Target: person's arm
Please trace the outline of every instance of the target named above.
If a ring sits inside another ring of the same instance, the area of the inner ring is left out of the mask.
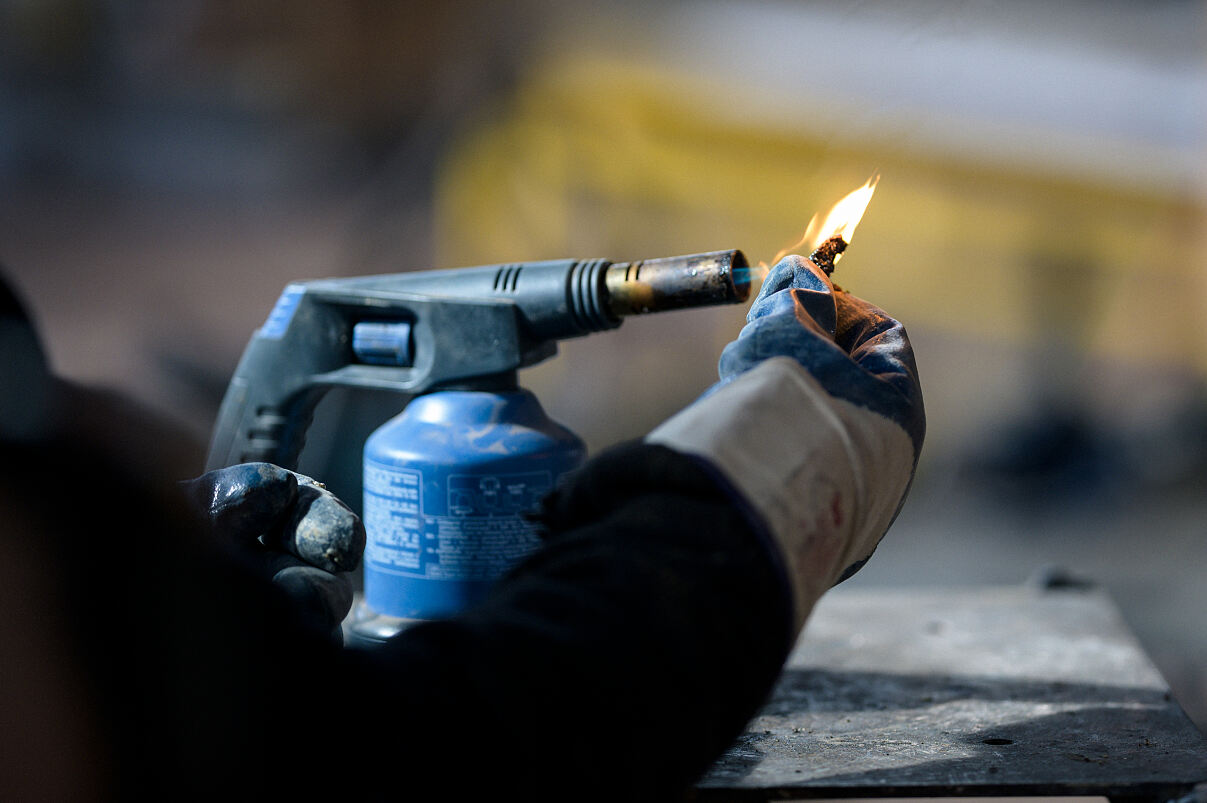
[[[720,359],[721,381],[702,399],[657,428],[647,439],[696,456],[718,469],[754,510],[777,545],[793,587],[796,628],[802,627],[817,599],[832,586],[850,576],[866,562],[901,508],[915,471],[925,432],[924,408],[912,347],[902,325],[879,309],[833,286],[828,276],[810,260],[789,255],[770,271],[737,339],[727,346]]]

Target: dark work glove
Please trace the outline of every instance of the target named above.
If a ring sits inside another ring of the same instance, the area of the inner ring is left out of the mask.
[[[770,271],[738,337],[725,348],[720,359],[720,382],[696,402],[652,432],[646,439],[704,459],[717,468],[760,517],[779,547],[794,588],[798,624],[802,624],[814,602],[825,590],[853,573],[868,559],[902,504],[916,466],[926,424],[912,348],[901,324],[875,307],[836,288],[817,264],[798,256],[788,256]]]
[[[251,559],[258,569],[295,602],[301,615],[310,623],[342,642],[340,624],[352,605],[353,590],[348,574],[358,567],[367,538],[362,522],[342,501],[315,480],[269,463],[246,463],[208,472],[181,484],[193,508],[208,525],[215,539],[232,546]]]

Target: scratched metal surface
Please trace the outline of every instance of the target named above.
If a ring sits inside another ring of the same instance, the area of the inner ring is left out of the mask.
[[[769,703],[744,734],[700,782],[695,796],[702,800],[727,799],[948,795],[1136,795],[1163,799],[1181,794],[1207,778],[1207,741],[1169,695],[1167,685],[1124,624],[1112,602],[1101,592],[1012,587],[949,591],[833,591],[818,605]]]

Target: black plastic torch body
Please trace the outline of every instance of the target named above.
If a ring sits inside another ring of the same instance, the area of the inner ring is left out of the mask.
[[[288,285],[263,325],[254,333],[235,371],[220,408],[207,461],[207,470],[248,461],[264,461],[295,469],[317,403],[328,389],[336,386],[394,391],[411,396],[442,387],[495,389],[513,379],[515,371],[555,355],[558,340],[616,328],[627,315],[746,301],[751,282],[746,257],[734,250],[625,263],[570,259],[308,281]]]

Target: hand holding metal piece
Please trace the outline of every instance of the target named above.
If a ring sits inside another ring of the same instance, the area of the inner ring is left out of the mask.
[[[831,237],[806,260],[796,255],[785,258],[770,272],[748,314],[748,324],[722,354],[719,370],[723,380],[732,378],[769,358],[788,355],[805,368],[828,395],[854,404],[897,425],[908,435],[913,448],[908,474],[912,477],[925,432],[925,416],[912,346],[901,324],[871,304],[836,288],[831,281],[834,257],[845,249],[847,243],[839,237]],[[868,547],[859,549],[838,580],[852,576],[871,555],[883,530]],[[873,476],[880,473],[882,466],[875,462],[868,465]]]
[[[841,235],[833,235],[823,242],[810,254],[809,261],[821,269],[827,276],[831,276],[834,272],[837,259],[845,251],[849,244]]]
[[[341,638],[340,623],[351,607],[353,594],[348,574],[358,567],[365,544],[365,530],[359,518],[338,498],[315,480],[268,463],[246,463],[208,472],[181,484],[195,511],[218,539],[225,541],[252,558],[260,570],[293,599],[304,617],[337,639]]]
[[[719,368],[721,381],[700,400],[653,431],[647,440],[704,458],[715,465],[760,516],[780,550],[794,591],[798,624],[803,624],[814,601],[828,588],[853,574],[866,562],[900,509],[915,469],[925,430],[924,410],[912,348],[901,324],[870,304],[835,288],[827,274],[834,268],[799,256],[786,257],[770,270],[738,336],[722,353]]]

